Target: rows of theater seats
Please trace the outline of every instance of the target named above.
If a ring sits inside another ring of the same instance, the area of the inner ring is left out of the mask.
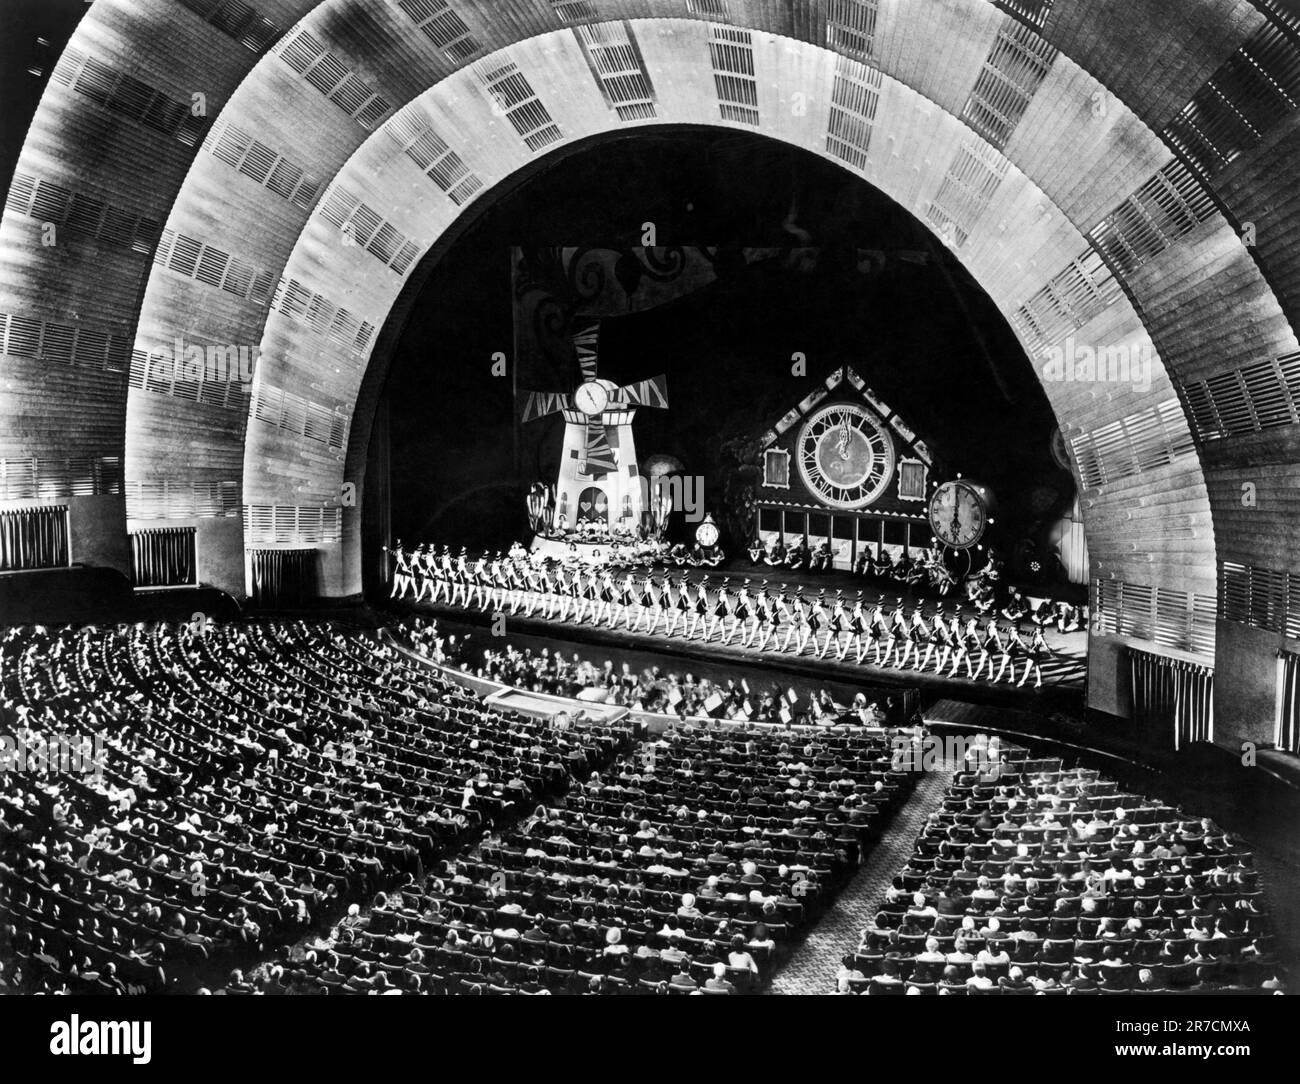
[[[759,727],[725,734],[685,728],[639,748],[506,832],[490,834],[479,847],[422,884],[412,877],[399,890],[382,895],[369,915],[352,915],[331,938],[277,970],[272,985],[295,992],[580,993],[741,993],[762,990],[791,942],[851,872],[912,786],[914,775],[892,771],[884,737],[860,731],[810,732]]]
[[[90,775],[12,770],[0,773],[0,990],[104,993],[193,989],[217,973],[332,925],[350,901],[365,899],[402,874],[417,874],[494,819],[565,787],[571,771],[584,777],[630,743],[626,729],[598,727],[564,733],[484,708],[470,695],[365,635],[319,626],[270,624],[7,630],[0,641],[0,731],[17,736],[105,733],[107,740],[101,771]]]
[[[1046,995],[1205,992],[1269,992],[1285,988],[1285,975],[1278,969],[1269,920],[1250,851],[1239,838],[1155,800],[1122,791],[1090,769],[1063,770],[1059,760],[1030,760],[1024,751],[1004,748],[1001,766],[967,764],[919,835],[913,856],[896,879],[854,953],[845,957],[838,978],[839,991],[854,994]]]

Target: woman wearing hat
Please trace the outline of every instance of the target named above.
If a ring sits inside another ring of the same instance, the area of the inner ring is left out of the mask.
[[[696,595],[690,610],[690,621],[686,639],[692,639],[700,621],[706,617],[709,611],[708,586],[708,577],[706,574],[696,586]]]

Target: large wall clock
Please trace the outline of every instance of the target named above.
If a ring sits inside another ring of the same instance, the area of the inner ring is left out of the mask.
[[[928,509],[930,526],[934,535],[942,544],[955,549],[966,549],[979,542],[988,528],[991,499],[987,488],[977,483],[964,480],[950,480],[938,485],[931,497]]]
[[[817,410],[805,423],[798,437],[798,462],[801,475],[808,488],[827,505],[843,509],[856,509],[871,504],[880,496],[893,477],[895,466],[895,451],[891,438],[867,409],[854,403],[834,403]]]

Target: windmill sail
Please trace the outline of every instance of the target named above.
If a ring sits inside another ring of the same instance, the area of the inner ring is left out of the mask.
[[[665,375],[661,374],[655,377],[619,387],[611,396],[611,401],[625,405],[667,409],[668,405]]]
[[[560,393],[553,393],[529,391],[525,399],[522,414],[522,422],[527,422],[543,416],[561,411],[569,405],[568,396]]]
[[[618,470],[613,449],[609,443],[604,425],[595,419],[587,422],[586,429],[585,460],[580,464],[579,473],[586,476],[609,473]]]
[[[572,337],[576,352],[578,361],[584,381],[595,380],[597,375],[597,352],[599,333],[599,324],[597,323]]]

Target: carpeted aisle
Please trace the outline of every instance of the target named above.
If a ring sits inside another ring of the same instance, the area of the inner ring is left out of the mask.
[[[927,817],[940,805],[954,773],[950,771],[927,772],[860,869],[774,978],[771,987],[773,994],[833,994],[841,958],[857,946],[863,927],[876,910],[892,880],[911,855],[918,834]]]

